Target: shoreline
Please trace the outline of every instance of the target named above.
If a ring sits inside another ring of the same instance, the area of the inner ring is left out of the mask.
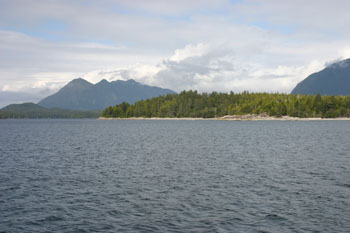
[[[232,116],[227,116],[212,118],[198,118],[184,117],[180,118],[162,117],[153,117],[149,118],[141,117],[119,118],[111,118],[99,117],[98,120],[209,120],[230,121],[335,121],[335,120],[339,121],[350,120],[350,118],[343,117],[337,118],[307,118],[291,117],[287,116],[277,117],[266,116],[254,115],[234,115]]]

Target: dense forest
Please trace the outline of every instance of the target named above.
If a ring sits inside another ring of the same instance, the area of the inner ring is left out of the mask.
[[[208,118],[221,117],[227,115],[264,114],[277,117],[287,116],[304,118],[309,117],[320,117],[324,118],[345,117],[350,117],[350,96],[334,96],[306,95],[255,93],[244,92],[242,93],[221,93],[213,92],[209,94],[205,93],[200,94],[195,91],[184,91],[179,94],[171,94],[150,99],[139,101],[132,105],[124,102],[118,105],[108,107],[103,111],[102,116],[107,118],[114,117],[124,118],[133,117],[143,117],[147,118],[154,117],[170,117],[174,118],[183,117],[195,117]]]

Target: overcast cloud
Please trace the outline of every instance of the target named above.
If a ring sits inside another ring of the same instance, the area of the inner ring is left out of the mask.
[[[342,0],[333,1],[327,0],[322,1],[234,0],[211,1],[207,0],[165,1],[161,0],[141,1],[136,0],[120,1],[113,0],[95,1],[78,0],[74,1],[58,0],[0,0],[0,107],[13,102],[37,101],[41,98],[56,91],[72,79],[82,77],[94,83],[104,78],[108,80],[131,79],[147,84],[160,86],[178,91],[192,89],[200,91],[221,91],[290,92],[296,84],[312,73],[321,69],[333,61],[350,57],[350,18],[348,12],[350,1]]]

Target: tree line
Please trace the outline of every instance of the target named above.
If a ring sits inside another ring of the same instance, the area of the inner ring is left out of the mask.
[[[332,96],[310,95],[301,95],[272,93],[250,93],[246,91],[241,93],[220,93],[216,92],[208,93],[199,93],[196,91],[184,91],[179,94],[170,94],[145,100],[138,101],[134,104],[129,104],[125,102],[114,106],[109,106],[103,111],[102,116],[107,118],[114,117],[120,118],[139,117],[143,117],[147,118],[154,117],[169,117],[173,118],[186,117],[193,117],[208,118],[221,117],[227,115],[264,114],[277,117],[287,116],[304,118],[309,117],[336,118],[334,117],[350,117],[350,96]]]
[[[12,111],[0,110],[0,119],[15,118],[19,118],[23,119],[27,118],[30,119],[49,118],[97,118],[101,115],[101,111],[76,111],[72,110],[52,109],[39,110],[35,109],[37,110],[21,111]]]

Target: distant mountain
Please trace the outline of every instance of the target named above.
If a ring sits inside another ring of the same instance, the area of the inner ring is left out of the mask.
[[[5,107],[1,109],[1,111],[16,112],[22,112],[35,111],[39,111],[47,109],[43,107],[33,103],[24,103],[22,104],[12,104]]]
[[[11,91],[6,91],[0,90],[0,109],[10,104],[17,103],[32,102],[36,102],[47,96],[49,94],[43,94],[42,92],[36,93],[17,92]]]
[[[101,111],[83,111],[71,110],[55,108],[49,109],[33,103],[24,103],[22,104],[12,104],[0,109],[0,119],[9,118],[97,118],[101,115]]]
[[[350,95],[350,59],[346,59],[339,62],[334,63],[330,65],[321,71],[316,73],[314,73],[309,76],[301,82],[293,89],[292,94],[310,94],[317,95],[315,94],[328,95]]]
[[[119,104],[123,102],[134,103],[139,100],[141,100],[168,94],[176,94],[174,91],[153,86],[144,85],[133,80],[124,81],[120,80],[109,82],[105,80],[102,80],[95,85],[81,78],[73,80],[53,95],[49,96],[37,103],[41,106],[50,108],[54,107],[66,109],[83,110],[101,110],[109,106]]]

